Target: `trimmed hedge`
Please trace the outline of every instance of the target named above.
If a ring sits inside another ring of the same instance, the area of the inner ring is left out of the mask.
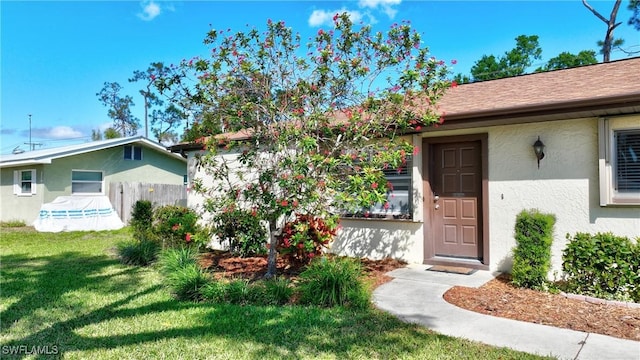
[[[512,282],[515,286],[536,289],[543,289],[547,283],[547,276],[550,270],[551,258],[551,246],[553,238],[553,229],[555,222],[555,216],[551,214],[544,214],[534,209],[530,210],[524,210],[516,217],[515,234],[515,238],[517,245],[514,250],[512,274]]]
[[[626,237],[615,236],[611,233],[598,233],[594,235],[586,233],[578,233],[574,236],[566,235],[569,242],[563,253],[563,263],[562,267],[565,277],[563,286],[565,291],[609,299],[640,302],[640,238],[635,243]]]

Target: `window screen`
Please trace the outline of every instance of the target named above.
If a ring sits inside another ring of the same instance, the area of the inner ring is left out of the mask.
[[[617,191],[622,192],[635,192],[640,191],[640,130],[623,130],[619,131],[615,131],[615,141],[616,161],[615,178]]]

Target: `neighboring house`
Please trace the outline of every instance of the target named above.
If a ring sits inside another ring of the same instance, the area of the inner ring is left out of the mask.
[[[510,269],[516,216],[521,210],[534,208],[556,216],[553,250],[553,269],[559,271],[567,234],[581,232],[609,232],[633,238],[640,237],[640,57],[613,62],[462,85],[449,90],[438,105],[445,118],[444,124],[410,135],[420,151],[413,159],[411,170],[390,179],[398,190],[403,182],[407,191],[401,198],[409,200],[408,206],[398,204],[395,216],[377,218],[375,211],[369,218],[343,218],[341,231],[331,250],[340,254],[373,258],[394,257],[413,263],[459,265],[495,271]],[[187,152],[191,161],[199,150],[195,143],[172,146],[173,151]],[[544,145],[544,156],[539,162],[532,146],[539,139]],[[197,194],[189,194],[190,206],[197,206],[201,201]],[[193,168],[189,177],[199,176]]]
[[[111,182],[130,182],[162,184],[184,184],[186,176],[186,160],[177,154],[167,151],[165,147],[144,137],[129,137],[98,141],[74,145],[0,156],[0,217],[2,221],[21,220],[30,225],[38,216],[42,204],[52,202],[57,196],[82,195],[108,195]]]

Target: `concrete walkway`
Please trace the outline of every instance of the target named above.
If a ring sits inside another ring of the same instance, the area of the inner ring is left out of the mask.
[[[550,355],[561,359],[628,360],[640,360],[640,342],[620,339],[604,335],[582,332],[485,315],[462,309],[448,303],[443,298],[443,294],[453,286],[479,287],[494,277],[487,271],[478,271],[471,275],[461,275],[426,271],[428,266],[411,265],[389,272],[394,279],[376,289],[373,295],[376,306],[381,309],[397,316],[405,321],[422,325],[439,333],[539,355]]]

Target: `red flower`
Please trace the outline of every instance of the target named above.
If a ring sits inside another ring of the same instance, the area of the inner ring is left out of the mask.
[[[185,241],[188,243],[191,242],[191,235],[190,233],[186,233],[185,237]]]
[[[176,224],[172,226],[172,230],[174,231],[178,231],[176,230],[180,229],[181,225],[180,224]]]
[[[377,189],[378,187],[378,186],[377,182],[373,182],[371,185],[372,190],[373,189]]]
[[[285,207],[288,206],[288,202],[286,199],[281,201],[281,206]]]
[[[453,88],[457,87],[458,85],[456,81],[454,81],[456,80],[452,81],[451,86]]]
[[[292,204],[294,206],[292,207],[297,207],[299,204],[300,203],[296,200],[294,200]]]
[[[383,206],[385,210],[386,209],[389,209],[390,205],[389,202],[385,202]]]
[[[300,249],[303,249],[304,248],[304,244],[302,243],[298,243],[297,247]]]

